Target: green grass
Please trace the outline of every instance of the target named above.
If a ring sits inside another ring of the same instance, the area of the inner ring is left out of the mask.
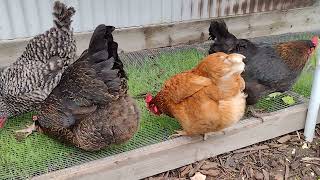
[[[44,173],[56,168],[60,169],[66,167],[97,159],[133,149],[162,141],[180,127],[177,121],[166,116],[156,116],[152,115],[146,110],[144,99],[136,97],[137,102],[141,110],[141,115],[140,128],[137,134],[127,143],[123,145],[110,147],[109,149],[93,153],[85,152],[73,147],[58,142],[42,134],[36,133],[33,134],[25,140],[21,141],[17,141],[14,135],[14,131],[23,128],[28,124],[31,124],[31,113],[25,115],[10,119],[4,129],[0,130],[0,179],[16,177],[29,177],[40,173]],[[154,59],[146,59],[146,63],[142,66],[134,65],[127,65],[126,70],[129,76],[129,93],[133,96],[138,96],[150,92],[154,94],[160,89],[164,81],[171,76],[182,71],[190,69],[196,65],[203,56],[202,54],[195,50],[186,50],[173,54],[164,54]],[[294,85],[293,90],[309,98],[312,81],[313,71],[308,70],[303,72],[301,76]],[[271,111],[275,109],[275,105],[281,101],[281,97],[277,97],[271,101],[262,100],[259,102],[261,107],[263,107],[267,110]],[[314,57],[310,63],[314,63]]]
[[[17,141],[14,135],[14,131],[24,128],[27,124],[31,124],[31,113],[21,116],[9,119],[4,129],[0,130],[0,179],[19,177],[27,178],[37,174],[48,172],[50,169],[61,168],[82,163],[88,161],[130,150],[143,146],[163,141],[167,137],[173,133],[173,131],[180,128],[178,122],[171,118],[164,116],[156,116],[152,115],[146,110],[143,98],[137,98],[137,102],[141,110],[141,115],[140,128],[137,134],[126,144],[118,146],[114,146],[108,149],[93,153],[85,152],[73,147],[61,143],[42,134],[34,133],[25,140],[21,141]],[[147,60],[143,66],[126,66],[126,70],[129,76],[129,93],[133,96],[148,92],[154,92],[160,89],[164,80],[176,73],[189,69],[196,65],[203,55],[194,50],[188,50],[173,54],[164,54],[153,60]]]
[[[305,66],[310,68],[304,69],[304,70],[297,81],[293,87],[293,91],[304,96],[305,97],[310,97],[311,93],[311,91],[313,80],[314,71],[316,66],[316,55],[314,54],[309,61],[310,65]]]

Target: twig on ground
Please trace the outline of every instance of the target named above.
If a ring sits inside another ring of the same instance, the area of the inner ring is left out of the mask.
[[[258,146],[247,148],[242,149],[234,151],[234,153],[241,153],[249,151],[255,151],[267,149],[271,148],[267,145],[260,145],[262,146]]]

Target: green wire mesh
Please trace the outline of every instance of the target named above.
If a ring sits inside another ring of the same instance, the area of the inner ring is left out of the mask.
[[[0,131],[0,179],[24,179],[50,172],[70,167],[117,154],[164,141],[176,130],[180,128],[178,122],[173,119],[164,116],[158,117],[142,114],[140,128],[133,138],[128,142],[119,146],[114,146],[98,152],[86,152],[65,144],[59,142],[40,133],[34,133],[26,139],[21,141],[15,140],[14,131],[24,128],[26,124],[31,124],[32,112],[19,117],[9,120],[5,128]],[[164,55],[170,56],[183,51],[191,51],[196,52],[198,59],[205,55],[210,45],[210,41],[205,43],[162,48],[151,50],[145,50],[128,53],[121,53],[120,56],[124,63],[126,68],[131,76],[135,72],[129,70],[133,67],[138,69],[137,73],[144,68],[149,68],[153,71],[153,65],[157,66],[157,62],[158,58]],[[302,96],[308,97],[310,94],[310,88],[311,84],[307,84],[305,89],[297,88],[292,90],[301,94],[291,92],[287,92],[272,98],[267,97],[262,99],[255,107],[261,109],[265,112],[273,112],[291,106],[305,102],[305,98]],[[311,33],[304,33],[288,34],[277,36],[263,37],[251,39],[256,42],[267,42],[271,43],[299,39],[309,39],[314,35],[319,33],[313,32]],[[140,83],[141,86],[147,86],[150,82],[154,83],[154,90],[155,92],[161,88],[162,82],[156,83],[152,82],[158,79],[152,79],[144,78],[145,82]],[[144,91],[139,94],[132,94],[136,98],[141,109],[141,111],[145,111],[143,96]],[[293,97],[294,103],[288,105],[281,99],[287,96]],[[312,79],[313,69],[312,62],[305,68],[305,72],[311,74],[310,78]],[[304,79],[300,84],[305,85]],[[172,74],[176,71],[170,71]],[[161,69],[157,73],[161,73]],[[186,61],[180,61],[185,63]]]

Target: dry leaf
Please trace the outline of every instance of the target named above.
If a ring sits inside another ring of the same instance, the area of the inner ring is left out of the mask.
[[[219,175],[220,173],[220,171],[218,170],[211,169],[209,170],[200,170],[201,173],[208,176],[215,177]]]
[[[303,147],[302,145],[302,149],[308,149],[309,148],[307,142],[304,142]]]
[[[270,176],[269,172],[267,172],[267,171],[263,169],[262,171],[263,171],[264,178],[265,180],[269,180],[269,176]]]
[[[191,166],[193,165],[189,165],[185,167],[180,169],[180,171],[181,173],[180,172],[181,177],[185,177],[190,171],[193,167]]]
[[[284,143],[290,140],[291,138],[291,136],[289,135],[285,135],[287,136],[284,136],[278,139],[277,141],[282,144],[283,143]]]
[[[278,173],[278,175],[277,173],[274,177],[275,180],[283,180],[284,179],[283,175]]]
[[[255,174],[255,178],[258,180],[263,180],[264,176],[261,172],[256,172]]]
[[[206,161],[204,165],[201,166],[201,169],[205,170],[217,168],[219,164],[214,162],[210,162]]]
[[[197,172],[197,174],[196,172],[194,176],[189,179],[193,180],[205,180],[206,179],[206,175],[201,174],[203,173]]]

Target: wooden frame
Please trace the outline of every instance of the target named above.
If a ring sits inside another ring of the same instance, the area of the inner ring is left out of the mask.
[[[307,103],[298,105],[274,112],[269,116],[264,116],[264,122],[256,118],[251,118],[240,121],[239,123],[219,133],[209,135],[207,140],[203,141],[202,137],[181,137],[141,148],[109,157],[84,164],[35,177],[33,179],[39,180],[46,179],[93,179],[97,180],[110,179],[114,180],[121,179],[139,179],[151,176],[168,170],[173,169],[204,159],[247,146],[295,131],[304,128],[307,109]]]

